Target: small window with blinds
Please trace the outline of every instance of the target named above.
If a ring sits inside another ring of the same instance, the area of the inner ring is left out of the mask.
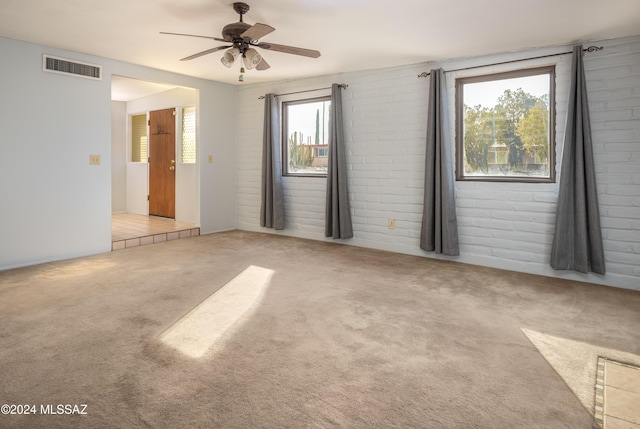
[[[148,163],[148,148],[147,125],[147,115],[146,114],[134,115],[131,118],[131,161],[135,162]]]
[[[191,107],[186,107],[182,109],[182,148],[181,152],[182,158],[182,163],[188,164],[192,164],[196,163],[196,110],[195,105]]]

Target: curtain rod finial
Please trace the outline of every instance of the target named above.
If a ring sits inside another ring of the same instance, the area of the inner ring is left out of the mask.
[[[599,51],[604,49],[604,47],[600,46],[600,47],[591,45],[587,48],[583,49],[583,51],[590,52]]]
[[[427,72],[423,72],[417,76],[419,77],[417,78],[427,77],[431,74]]]

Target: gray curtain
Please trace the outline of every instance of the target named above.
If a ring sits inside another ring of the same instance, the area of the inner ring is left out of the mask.
[[[605,275],[605,264],[598,203],[587,94],[583,61],[583,50],[581,44],[573,49],[572,74],[559,188],[554,237],[551,253],[550,265],[556,270],[572,270],[584,273],[593,272]]]
[[[429,93],[425,171],[424,202],[420,242],[420,247],[424,250],[452,256],[459,255],[459,246],[455,202],[453,160],[452,155],[453,146],[448,123],[448,109],[444,73],[443,69],[435,69],[430,71],[430,86]]]
[[[260,225],[264,227],[280,230],[284,229],[284,205],[283,201],[280,146],[280,132],[279,113],[277,100],[274,94],[266,94],[265,99],[263,141],[262,174],[261,199]]]
[[[346,153],[344,141],[341,85],[333,83],[331,93],[331,107],[329,121],[329,142],[326,199],[325,236],[337,239],[344,239],[353,237],[352,223],[350,209],[347,182]]]

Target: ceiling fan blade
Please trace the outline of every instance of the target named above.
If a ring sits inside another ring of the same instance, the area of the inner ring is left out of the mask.
[[[261,43],[254,45],[261,48],[280,52],[309,57],[313,58],[317,58],[321,55],[319,51],[289,46],[270,43]]]
[[[264,58],[263,57],[259,64],[256,66],[256,70],[263,71],[261,70],[266,70],[270,68],[270,66]]]
[[[227,42],[229,42],[221,38],[211,36],[207,36],[188,34],[179,33],[165,32],[160,32],[160,34],[171,35],[175,35],[193,37],[203,38],[217,40],[215,41]]]
[[[275,28],[265,24],[256,23],[241,34],[241,37],[248,38],[253,41],[256,41],[268,34],[276,30]]]
[[[217,47],[200,52],[184,58],[180,59],[180,61],[186,61],[194,59],[214,52],[232,47],[230,46],[221,46]]]

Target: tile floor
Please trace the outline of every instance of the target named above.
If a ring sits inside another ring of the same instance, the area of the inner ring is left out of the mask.
[[[640,368],[600,357],[598,361],[598,374],[596,386],[596,399],[595,428],[608,429],[640,429]]]
[[[175,221],[171,219],[127,213],[114,213],[112,216],[112,250],[116,250],[168,241],[200,235],[200,229],[191,223],[185,222]]]

